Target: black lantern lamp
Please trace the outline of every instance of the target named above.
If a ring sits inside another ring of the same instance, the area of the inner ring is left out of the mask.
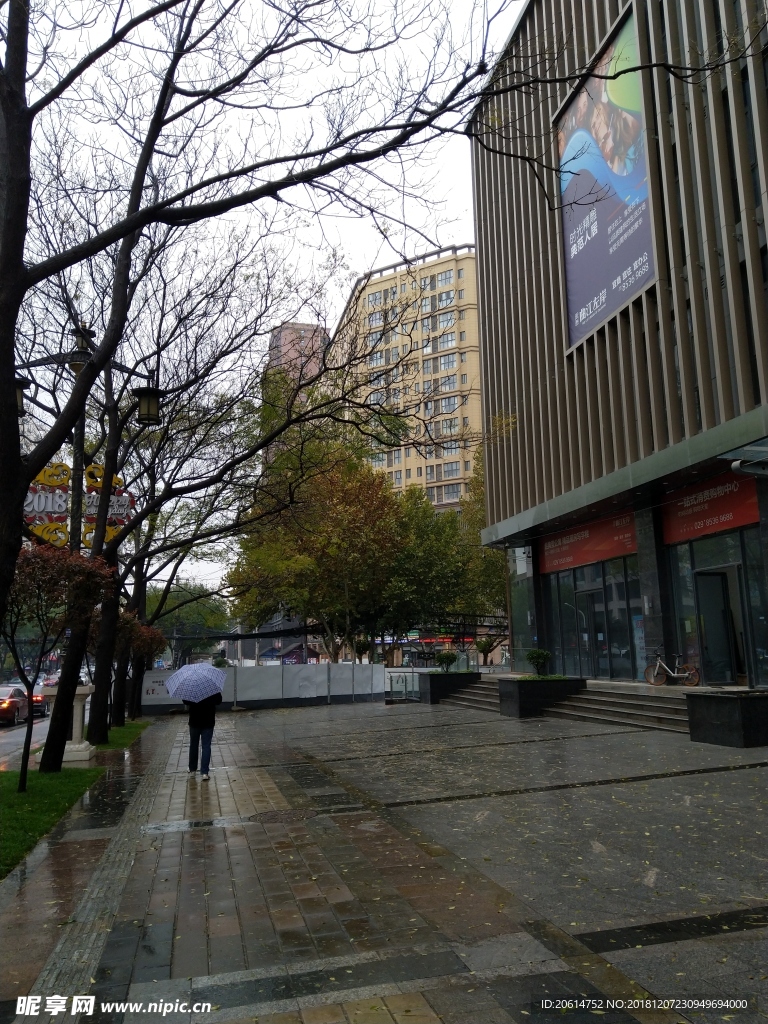
[[[151,385],[132,389],[132,394],[138,401],[138,413],[137,417],[139,424],[147,426],[156,426],[161,424],[162,420],[160,413],[160,402],[163,392],[158,388]]]
[[[32,382],[25,377],[17,376],[15,380],[17,407],[18,416],[22,418],[25,414],[24,401],[24,391],[30,387]]]
[[[69,367],[77,378],[90,358],[91,343],[95,335],[95,331],[89,329],[86,324],[82,323],[69,333],[74,334],[76,347],[64,358]]]

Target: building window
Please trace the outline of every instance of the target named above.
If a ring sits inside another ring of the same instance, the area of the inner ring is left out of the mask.
[[[394,472],[394,486],[402,486],[402,470],[398,470]]]
[[[471,468],[471,464],[469,461],[465,461],[464,464],[464,468],[465,472],[469,472]]]
[[[451,284],[453,281],[453,270],[448,270],[438,273],[437,278],[437,284],[439,287]]]
[[[378,291],[368,294],[368,304],[369,308],[374,308],[381,305],[382,301],[382,291]]]
[[[424,412],[425,416],[429,416],[433,415],[434,411],[434,401],[426,401],[424,404]]]
[[[383,324],[383,311],[377,311],[368,315],[368,322],[369,326],[377,326]]]
[[[421,321],[421,327],[422,333],[429,333],[430,329],[431,322],[431,318],[426,318]]]
[[[463,425],[467,427],[469,426],[469,417],[465,416],[463,418]]]
[[[443,419],[441,422],[441,433],[445,436],[449,436],[458,433],[458,417],[453,417],[448,419]],[[466,419],[468,425],[468,419]]]
[[[411,457],[412,453],[412,449],[411,447],[407,447],[406,449],[405,447],[405,457],[407,458]]]
[[[449,413],[455,411],[458,406],[458,400],[457,396],[453,396],[441,399],[440,406],[440,411],[443,413]]]
[[[400,449],[398,449],[393,452],[393,461],[395,465],[401,464],[402,458],[402,453]]]
[[[464,269],[459,267],[457,275],[459,279],[463,279],[464,277]]]
[[[435,480],[435,466],[431,465],[426,467],[426,478],[427,482]]]
[[[456,336],[454,332],[450,332],[441,336],[439,340],[439,347],[441,350],[455,347],[456,341]]]
[[[431,393],[432,389],[432,379],[423,382],[423,390],[424,394]]]
[[[422,477],[423,473],[422,467],[418,466],[420,467],[417,467],[417,477]]]
[[[443,502],[443,489],[442,485],[435,488],[435,503],[438,504]]]
[[[431,301],[429,296],[425,296],[427,297],[422,298],[420,307],[422,312],[429,312],[431,308]]]
[[[460,310],[459,313],[459,320],[464,320],[465,318],[465,310]]]
[[[379,351],[371,354],[368,358],[368,366],[371,367],[380,366],[384,364],[384,355],[383,351]]]
[[[460,300],[464,299],[465,294],[465,290],[463,289],[459,289],[458,292],[458,299]]]
[[[396,346],[391,349],[391,362],[395,362],[399,360],[399,347]]]
[[[442,454],[447,455],[458,453],[460,449],[459,441],[452,441],[445,443],[441,446]]]
[[[424,450],[424,459],[431,459],[435,457],[435,450],[434,446],[427,446]]]
[[[384,468],[385,464],[385,453],[377,453],[369,457],[369,462],[373,468]]]
[[[465,386],[468,382],[468,378],[467,374],[462,374],[461,377],[461,384]]]
[[[459,340],[462,341],[466,341],[466,331],[461,331],[459,335]]]
[[[456,374],[452,374],[441,378],[440,389],[443,392],[454,390],[457,386],[457,378]],[[446,411],[452,411],[451,409]]]
[[[426,495],[428,500],[434,503],[435,501],[435,487],[426,487]]]
[[[440,356],[440,370],[448,370],[454,368],[456,365],[456,357],[455,353],[451,353],[451,354]]]
[[[462,405],[467,405],[469,401],[469,395],[466,395],[462,396]]]
[[[443,464],[443,475],[444,479],[456,477],[460,476],[461,465],[460,461],[451,461]]]
[[[431,375],[432,371],[432,359],[424,359],[422,366],[423,373],[426,375]]]
[[[467,359],[467,354],[468,353],[464,352],[460,354],[460,360],[462,363],[466,363]]]
[[[453,311],[440,313],[438,316],[438,328],[441,329],[447,328],[453,325],[455,321],[455,315]],[[460,313],[460,319],[462,318]]]
[[[454,299],[454,294],[453,290],[443,291],[438,293],[438,306],[441,308],[445,307],[451,304]]]
[[[406,283],[402,282],[400,286],[400,292],[401,294],[406,292]]]
[[[390,482],[392,481],[393,477],[393,472],[391,471],[387,473],[387,476]]]
[[[406,480],[410,480],[411,478],[412,472],[410,468],[405,469],[405,474]]]
[[[445,485],[444,490],[444,501],[447,502],[459,500],[461,493],[461,484],[459,483],[453,484]]]

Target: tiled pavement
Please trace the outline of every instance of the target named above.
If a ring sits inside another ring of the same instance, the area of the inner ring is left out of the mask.
[[[768,1019],[766,832],[766,750],[740,751],[691,745],[686,737],[551,719],[517,722],[458,708],[365,705],[221,715],[217,725],[211,781],[187,777],[183,726],[159,783],[91,989],[100,1002],[164,1000],[212,1004],[210,1013],[167,1013],[171,1021],[321,1024],[403,1021],[473,1024],[555,1020],[563,1015],[536,1009],[538,999],[556,996],[750,996],[750,1009],[733,1018],[744,1024]],[[609,1021],[721,1021],[727,1013],[649,1013],[602,1012]],[[105,1012],[92,1019],[134,1024],[148,1014]],[[574,1024],[595,1016],[584,1009],[565,1015]]]

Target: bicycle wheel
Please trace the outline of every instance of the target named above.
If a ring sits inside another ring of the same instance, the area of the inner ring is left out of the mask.
[[[667,675],[665,671],[655,665],[649,665],[645,671],[645,678],[648,683],[652,685],[662,685],[666,683]]]
[[[693,687],[699,685],[700,679],[700,672],[696,667],[690,664],[685,664],[681,666],[680,672],[687,674],[683,680],[683,684],[686,686]]]

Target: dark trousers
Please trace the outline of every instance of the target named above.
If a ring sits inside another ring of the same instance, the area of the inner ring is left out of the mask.
[[[201,740],[202,742],[201,774],[208,775],[211,755],[211,745],[214,728],[197,728],[189,725],[190,741],[189,764],[189,770],[193,772],[197,770],[198,758],[198,751]]]

